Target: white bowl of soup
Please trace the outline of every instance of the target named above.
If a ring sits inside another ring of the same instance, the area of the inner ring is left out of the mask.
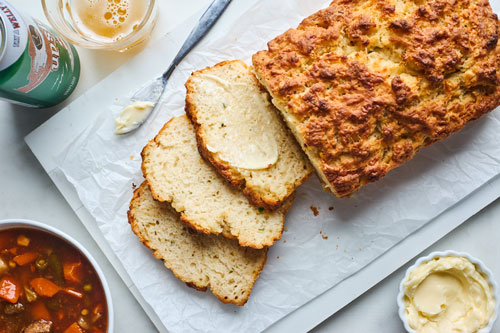
[[[5,333],[18,332],[62,332],[66,333],[113,332],[114,313],[108,285],[102,270],[89,252],[77,241],[63,232],[43,223],[21,219],[0,220],[0,326]]]

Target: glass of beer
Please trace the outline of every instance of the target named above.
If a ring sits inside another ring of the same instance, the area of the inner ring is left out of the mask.
[[[156,0],[42,0],[42,5],[47,18],[56,31],[75,44],[87,48],[120,51],[124,51],[146,40],[155,25],[158,14]]]

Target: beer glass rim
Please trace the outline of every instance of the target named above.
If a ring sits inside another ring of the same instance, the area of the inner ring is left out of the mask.
[[[83,35],[75,29],[73,25],[64,17],[64,8],[69,0],[42,0],[42,6],[46,17],[53,28],[66,39],[74,44],[85,48],[118,51],[123,51],[141,42],[146,34],[154,27],[158,13],[156,0],[147,0],[147,10],[142,20],[137,26],[135,30],[122,39],[110,42],[99,41]]]

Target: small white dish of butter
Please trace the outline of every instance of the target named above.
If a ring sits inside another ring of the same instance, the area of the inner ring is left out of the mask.
[[[401,283],[397,301],[399,308],[399,315],[404,324],[406,330],[411,333],[458,332],[474,332],[485,333],[490,332],[498,314],[499,301],[498,288],[490,270],[479,260],[466,253],[461,253],[453,251],[434,252],[425,257],[419,258],[413,266],[409,267]]]

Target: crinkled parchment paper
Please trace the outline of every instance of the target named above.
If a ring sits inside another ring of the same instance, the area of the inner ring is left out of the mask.
[[[500,172],[500,114],[494,112],[469,125],[461,132],[420,152],[413,160],[392,171],[382,180],[359,191],[354,198],[340,199],[323,192],[315,176],[300,187],[293,207],[288,215],[283,236],[269,251],[268,263],[256,283],[249,301],[244,307],[221,304],[210,292],[202,293],[189,288],[179,281],[138,240],[128,226],[126,214],[132,194],[132,184],[141,184],[140,152],[147,141],[153,137],[167,120],[183,113],[185,92],[184,83],[191,72],[224,60],[241,58],[249,63],[253,53],[266,47],[266,42],[290,27],[294,27],[306,16],[319,9],[327,6],[329,1],[268,0],[257,3],[243,16],[234,18],[234,25],[227,27],[225,36],[210,34],[182,63],[171,78],[160,111],[133,135],[116,137],[113,133],[114,120],[123,105],[124,96],[117,96],[117,102],[101,113],[97,120],[58,157],[58,165],[69,181],[74,185],[83,204],[94,217],[103,233],[140,291],[170,331],[181,332],[196,330],[216,332],[255,332],[263,329],[363,267],[427,222],[456,203]],[[314,216],[310,205],[317,207],[319,214]]]

